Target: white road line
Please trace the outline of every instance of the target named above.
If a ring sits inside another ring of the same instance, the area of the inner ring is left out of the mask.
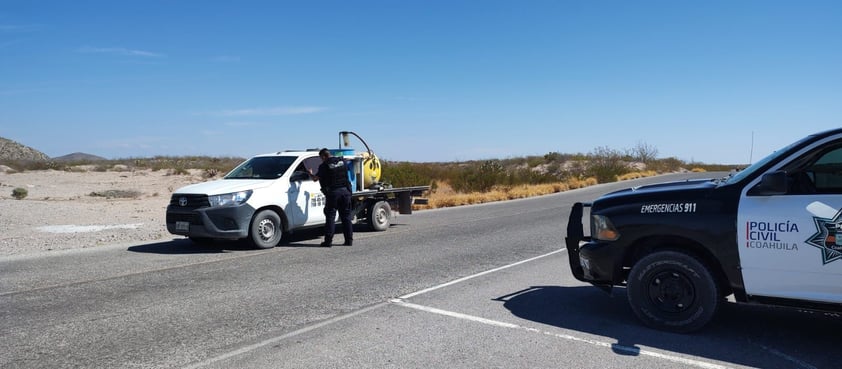
[[[774,355],[778,356],[795,364],[802,368],[809,369],[817,369],[816,367],[806,362],[791,356],[772,348],[760,344],[756,344],[764,350]]]
[[[296,336],[337,322],[390,304],[390,302],[384,302],[379,304],[375,305],[340,316],[279,336],[270,338],[254,344],[196,363],[183,367],[186,369],[194,369],[203,367],[273,344],[288,338]],[[518,265],[567,250],[563,248],[559,250],[504,266],[476,274],[413,293],[401,297],[398,299],[405,299],[474,278]]]
[[[257,349],[271,345],[283,340],[306,333],[361,314],[389,305],[388,301],[378,304],[335,317],[322,322],[299,329],[295,331],[284,334],[280,336],[273,337],[257,343],[243,347],[209,359],[183,367],[185,369],[194,369],[203,367],[243,354],[253,351]]]
[[[478,277],[492,273],[512,267],[529,262],[555,254],[566,251],[566,247],[558,250],[545,254],[496,268],[458,279],[442,284],[419,291],[402,296],[397,299],[407,299],[426,293],[442,288],[446,287],[472,279]]]
[[[569,335],[548,332],[515,324],[497,321],[479,317],[435,308],[406,302],[401,299],[392,299],[390,302],[397,305],[413,309],[479,323],[498,327],[522,330],[533,333],[538,333],[567,340],[578,342],[600,347],[608,348],[615,351],[621,351],[637,355],[647,356],[680,364],[686,366],[691,366],[708,369],[722,369],[730,367],[708,362],[690,359],[644,350],[634,347],[620,345],[577,337]]]

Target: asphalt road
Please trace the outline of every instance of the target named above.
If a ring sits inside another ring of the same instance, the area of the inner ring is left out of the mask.
[[[399,216],[388,232],[357,232],[354,247],[320,248],[318,234],[299,234],[291,245],[267,250],[250,250],[231,242],[198,247],[182,239],[157,244],[117,245],[44,255],[0,258],[0,368],[396,368],[542,368],[573,367],[627,368],[720,367],[806,368],[839,367],[842,321],[838,316],[727,303],[709,327],[690,336],[645,329],[634,317],[620,288],[612,296],[574,279],[569,272],[563,241],[570,205],[618,188],[656,181],[674,180],[700,174],[684,174],[609,184],[531,199],[419,212],[410,216]]]

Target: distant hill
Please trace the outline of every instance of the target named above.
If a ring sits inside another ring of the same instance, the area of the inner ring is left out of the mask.
[[[26,146],[14,141],[0,137],[0,160],[11,160],[18,161],[16,160],[32,161],[45,161],[50,159],[50,157],[43,153],[30,147]]]
[[[79,162],[85,162],[104,161],[108,159],[99,156],[78,152],[54,158],[52,159],[56,161]]]

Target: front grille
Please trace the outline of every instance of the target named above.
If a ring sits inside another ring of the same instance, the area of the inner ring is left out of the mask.
[[[207,195],[187,194],[173,194],[170,202],[170,206],[177,207],[185,209],[193,209],[210,206]],[[186,200],[186,203],[182,204],[182,199]]]
[[[168,212],[166,216],[166,223],[173,223],[181,221],[189,222],[190,224],[199,225],[203,224],[202,220],[197,214],[193,213],[174,213]]]

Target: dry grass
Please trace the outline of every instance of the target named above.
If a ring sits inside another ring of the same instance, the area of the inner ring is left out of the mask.
[[[650,171],[633,172],[624,174],[623,175],[617,176],[617,181],[622,181],[642,178],[655,176],[659,174],[655,171]]]
[[[428,197],[428,204],[424,205],[416,205],[415,209],[431,209],[475,204],[524,198],[549,194],[595,185],[598,183],[596,179],[592,177],[583,180],[573,179],[563,182],[559,182],[546,184],[528,185],[504,186],[494,186],[489,192],[459,193],[453,190],[449,184],[440,182],[435,192]]]

